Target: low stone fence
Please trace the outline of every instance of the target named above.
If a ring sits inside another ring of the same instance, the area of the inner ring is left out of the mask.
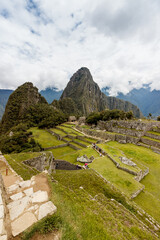
[[[75,165],[68,162],[64,160],[54,160],[55,164],[55,168],[61,170],[80,170],[81,168],[81,166],[79,165]]]
[[[72,140],[73,142],[81,146],[82,147],[86,148],[87,146],[85,144],[78,142],[75,141],[77,140]]]
[[[138,174],[138,173],[131,170],[127,168],[119,166],[121,165],[107,153],[102,149],[100,148],[96,145],[96,147],[94,149],[98,152],[105,156],[106,156],[114,163],[117,168],[124,171],[129,173],[130,174],[137,176]]]
[[[6,200],[6,196],[7,196],[6,194],[4,185],[2,176],[1,175],[0,173],[0,239],[5,240],[7,240],[8,239],[6,229],[6,225],[8,229],[8,226],[7,225],[9,224],[7,220],[7,215]]]
[[[160,149],[159,149],[155,147],[151,146],[151,150],[152,150],[156,153],[160,154]]]
[[[78,136],[75,138],[83,141],[87,143],[91,143],[89,144],[93,143],[88,140],[84,139],[84,137],[80,136]]]
[[[135,192],[131,195],[131,199],[133,199],[137,197],[145,188],[145,186],[142,187],[142,188]]]
[[[66,136],[68,134],[65,130],[56,126],[55,128],[65,133],[66,133]]]
[[[145,135],[145,136],[158,140],[160,140],[160,135],[158,135],[146,132]]]
[[[65,143],[63,144],[51,147],[45,148],[44,147],[44,151],[52,149],[55,149],[64,147],[68,146],[68,143]]]
[[[63,137],[53,131],[49,129],[46,129],[46,131],[53,135],[57,137],[58,140],[61,140],[62,138]]]
[[[139,142],[140,138],[129,136],[127,134],[126,138],[126,142],[129,143],[137,144]]]
[[[74,149],[76,150],[80,150],[80,148],[79,148],[74,145],[72,145],[69,141],[68,145]]]
[[[159,148],[160,148],[160,142],[149,139],[145,138],[141,138],[141,142],[145,144]]]
[[[135,178],[136,181],[140,182],[143,178],[149,174],[149,168],[148,168],[144,171],[141,170],[137,175]]]

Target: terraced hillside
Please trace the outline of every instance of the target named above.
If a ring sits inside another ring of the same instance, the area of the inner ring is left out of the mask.
[[[72,164],[77,165],[77,163],[82,166],[85,164],[77,162],[78,157],[85,155],[89,158],[92,156],[94,160],[89,165],[89,169],[77,171],[56,170],[49,178],[52,194],[51,198],[58,209],[56,215],[62,234],[62,239],[138,239],[156,239],[159,234],[160,222],[160,214],[158,210],[160,205],[160,159],[159,154],[154,152],[148,144],[147,148],[141,141],[137,145],[129,143],[123,144],[121,142],[126,134],[118,134],[123,137],[118,141],[110,141],[110,138],[106,139],[106,136],[113,136],[118,133],[101,130],[92,129],[88,126],[79,127],[76,129],[74,124],[63,124],[58,127],[46,130],[35,128],[29,129],[32,133],[32,137],[41,144],[45,151],[46,155],[52,152],[55,159],[64,160]],[[42,153],[24,153],[5,155],[6,158],[15,171],[25,179],[28,179],[39,172],[35,169],[24,165],[23,161],[29,159],[39,156]],[[159,129],[155,127],[152,131],[148,130],[142,137],[156,139],[153,136],[159,137]],[[32,234],[29,230],[25,235],[27,240]],[[131,164],[126,164],[123,160],[127,160]],[[98,143],[99,138],[104,139]],[[132,131],[138,131],[133,128]],[[85,130],[87,134],[84,134]]]

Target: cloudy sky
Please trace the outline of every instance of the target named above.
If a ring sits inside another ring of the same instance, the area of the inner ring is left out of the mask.
[[[79,0],[0,0],[0,88],[9,88],[14,89],[18,86],[27,81],[31,81],[40,89],[44,89],[48,86],[63,89],[66,85],[73,73],[83,66],[88,67],[90,70],[95,82],[97,82],[101,88],[106,86],[110,87],[110,94],[115,96],[118,91],[125,93],[129,92],[132,88],[139,88],[146,84],[150,84],[152,89],[160,89],[160,0]]]

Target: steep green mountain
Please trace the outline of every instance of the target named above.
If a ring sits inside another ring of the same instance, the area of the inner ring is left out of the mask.
[[[22,120],[24,115],[27,111],[29,108],[29,107],[39,103],[40,104],[42,103],[47,104],[47,102],[44,97],[41,96],[36,87],[34,87],[32,83],[28,82],[27,82],[16,89],[10,96],[7,103],[4,114],[2,118],[1,125],[1,132],[5,132],[9,130],[12,127],[16,125]]]
[[[138,108],[138,107],[128,102],[118,99],[115,97],[108,97],[103,93],[101,91],[98,85],[94,82],[90,72],[88,68],[82,67],[84,68],[79,69],[71,78],[63,92],[61,97],[60,100],[62,100],[66,98],[71,98],[76,104],[77,108],[82,115],[87,115],[92,112],[97,111],[101,111],[107,108],[108,109],[118,109],[126,111],[128,111],[132,110],[135,116],[139,118],[143,116]]]
[[[7,102],[10,95],[13,91],[11,90],[4,89],[0,89],[0,119],[1,119],[5,110],[5,107]]]

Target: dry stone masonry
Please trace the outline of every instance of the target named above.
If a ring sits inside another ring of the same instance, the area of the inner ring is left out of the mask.
[[[0,174],[0,240],[7,240],[7,234],[5,226],[6,218],[6,209],[4,195],[5,195],[4,192],[4,188],[2,176]]]
[[[50,201],[48,201],[48,193],[45,191],[41,191],[41,190],[34,192],[33,187],[35,183],[35,177],[32,177],[31,180],[23,181],[18,182],[11,186],[7,188],[7,192],[9,197],[9,202],[7,206],[9,210],[9,212],[11,223],[12,236],[16,236],[19,234],[24,231],[34,223],[41,219],[49,214],[51,214],[55,213],[57,209],[55,205]]]

